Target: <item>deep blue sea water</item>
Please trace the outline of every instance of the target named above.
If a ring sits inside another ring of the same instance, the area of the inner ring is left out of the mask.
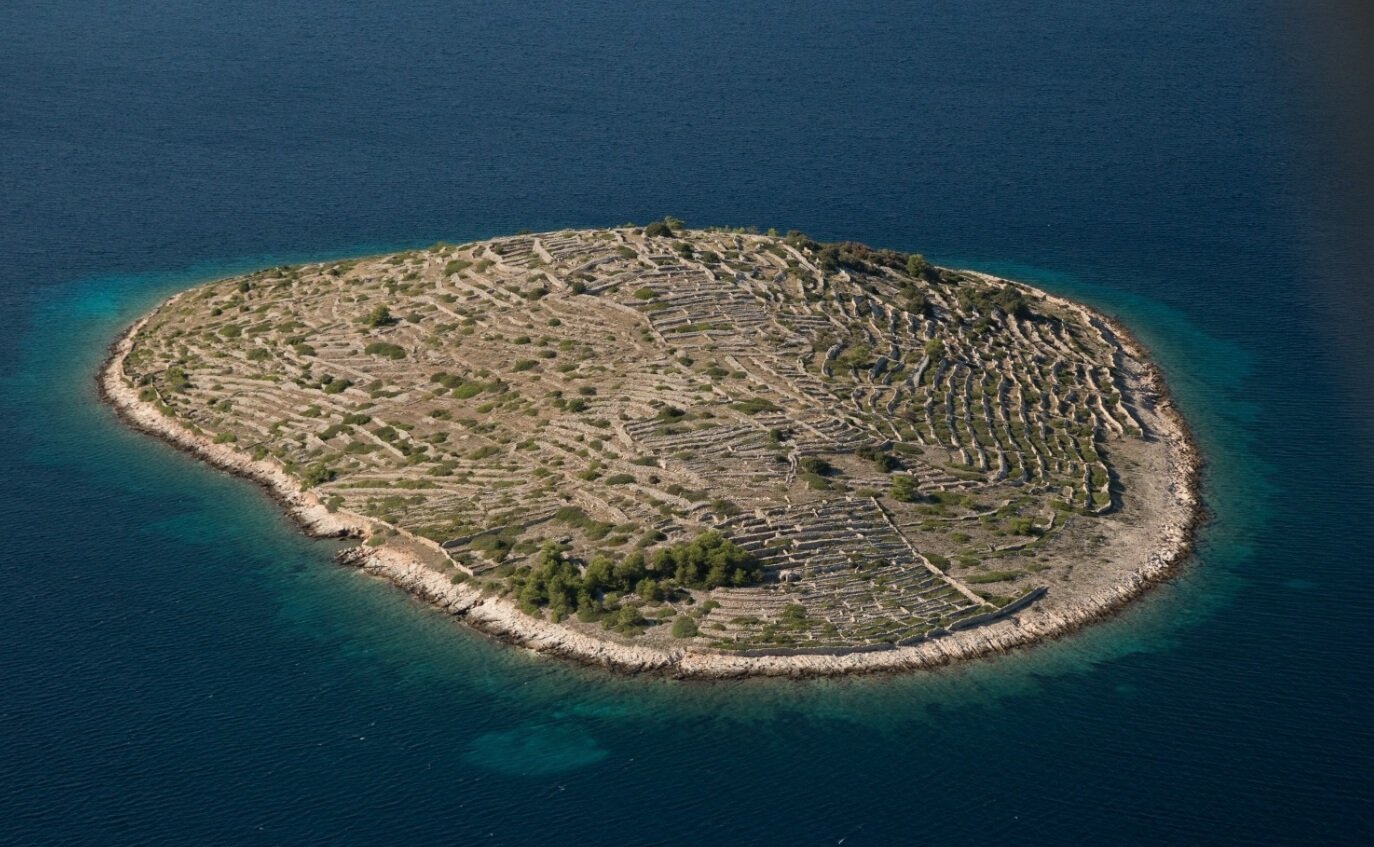
[[[1335,281],[1369,273],[1339,251],[1339,184],[1289,4],[1273,0],[1013,0],[961,2],[441,3],[93,2],[11,0],[0,14],[0,364],[0,844],[607,844],[1370,843],[1374,459],[1367,331],[1333,296]],[[907,249],[1039,283],[1117,314],[1155,351],[1204,450],[1210,521],[1188,570],[1112,621],[1043,647],[939,672],[837,681],[703,684],[614,677],[493,644],[385,584],[331,565],[332,544],[303,539],[260,491],[123,428],[95,399],[93,375],[114,335],[163,296],[197,281],[261,265],[557,227],[643,222],[669,212],[695,224],[760,225]]]

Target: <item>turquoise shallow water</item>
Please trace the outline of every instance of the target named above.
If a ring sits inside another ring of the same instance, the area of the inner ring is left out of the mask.
[[[906,4],[660,7],[477,4],[457,19],[444,3],[401,3],[380,13],[328,2],[301,11],[255,2],[127,10],[96,4],[21,4],[0,14],[0,76],[8,80],[0,148],[0,306],[15,332],[0,338],[0,530],[0,842],[21,844],[198,843],[947,844],[1001,841],[1153,843],[1366,842],[1370,827],[1368,700],[1374,596],[1368,572],[1372,411],[1350,374],[1368,374],[1358,327],[1330,310],[1327,282],[1359,271],[1320,249],[1321,176],[1300,154],[1316,147],[1284,63],[1284,4],[1161,2],[909,8]],[[616,677],[498,645],[379,582],[331,565],[332,543],[304,539],[261,491],[125,429],[95,400],[94,373],[116,333],[163,297],[194,282],[251,267],[567,225],[608,225],[667,213],[698,223],[749,223],[902,248],[1040,284],[1119,316],[1156,355],[1207,459],[1203,491],[1212,513],[1190,567],[1112,620],[1040,648],[929,673],[844,680],[704,684]]]

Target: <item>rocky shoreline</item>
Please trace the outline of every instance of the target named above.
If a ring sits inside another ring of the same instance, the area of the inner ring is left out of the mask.
[[[1169,579],[1187,558],[1204,512],[1197,491],[1201,460],[1188,430],[1174,407],[1160,375],[1131,334],[1114,321],[1079,304],[1022,285],[1027,290],[1073,309],[1109,329],[1123,349],[1145,367],[1144,380],[1159,397],[1154,409],[1167,426],[1159,435],[1169,443],[1169,515],[1158,534],[1158,544],[1139,565],[1110,585],[1087,595],[1037,603],[981,625],[934,635],[914,644],[871,647],[837,655],[736,655],[718,651],[628,644],[583,634],[570,627],[530,617],[504,598],[489,596],[425,565],[425,556],[447,556],[437,544],[381,522],[343,509],[332,511],[271,459],[255,460],[230,444],[221,444],[182,425],[139,396],[125,376],[124,363],[138,333],[161,308],[176,301],[177,295],[134,324],[113,345],[98,378],[100,394],[126,422],[227,471],[262,483],[298,523],[311,536],[365,538],[382,529],[390,530],[404,544],[360,545],[341,552],[338,561],[386,579],[502,641],[552,655],[621,672],[658,674],[675,678],[724,679],[758,676],[805,678],[857,673],[888,673],[943,666],[957,661],[1002,653],[1072,632],[1113,613],[1157,583]]]

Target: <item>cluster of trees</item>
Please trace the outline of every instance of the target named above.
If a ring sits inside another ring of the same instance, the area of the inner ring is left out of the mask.
[[[660,220],[649,223],[643,229],[643,235],[650,237],[672,237],[686,228],[683,221],[673,216],[669,215]],[[634,258],[633,250],[628,253],[621,252],[627,258]],[[680,253],[682,248],[677,247]],[[633,226],[631,223],[625,226]]]
[[[511,584],[521,607],[533,615],[547,607],[551,618],[558,621],[575,612],[582,620],[608,620],[612,626],[630,627],[639,625],[638,612],[619,601],[632,594],[645,602],[662,601],[682,589],[754,585],[762,578],[762,565],[756,558],[717,532],[707,531],[688,541],[660,547],[649,555],[637,549],[617,561],[602,553],[583,563],[570,556],[559,545],[549,542],[541,550],[535,565],[523,565],[511,575]]]
[[[819,243],[799,231],[793,230],[787,233],[785,240],[791,247],[813,254],[822,270],[829,272],[842,268],[858,271],[870,271],[875,267],[884,267],[906,272],[914,276],[928,277],[934,282],[939,282],[938,271],[919,254],[906,254],[892,249],[875,249],[863,244],[850,241],[831,243]]]
[[[300,479],[302,487],[308,489],[334,480],[337,476],[337,472],[322,462],[317,462],[302,469],[289,467],[288,470],[294,470]]]
[[[662,221],[656,221],[649,224],[644,228],[644,235],[650,237],[672,237],[675,233],[667,220]]]
[[[900,290],[902,308],[909,312],[928,318],[934,317],[934,310],[924,291],[916,279],[921,279],[937,283],[942,280],[937,269],[925,260],[922,254],[911,254],[907,256],[905,269],[910,279],[902,282]]]
[[[886,248],[876,249],[854,242],[843,242],[830,246],[838,250],[838,257],[841,265],[860,270],[870,270],[875,267],[885,267],[902,271],[906,266],[906,254]]]
[[[927,317],[933,317],[933,309],[917,280],[937,285],[947,281],[939,269],[927,261],[922,254],[908,254],[888,249],[874,249],[857,242],[820,243],[797,231],[789,231],[785,240],[790,246],[813,255],[823,272],[832,273],[842,268],[860,272],[871,272],[883,267],[905,273],[910,279],[904,281],[900,290],[902,307],[909,312]],[[776,235],[776,230],[769,230],[770,235]]]
[[[1021,320],[1033,320],[1036,316],[1031,310],[1024,294],[1012,285],[1004,285],[996,288],[977,288],[966,286],[959,288],[959,304],[966,309],[975,309],[986,314],[997,308],[1006,314],[1014,315]]]
[[[715,531],[706,531],[689,541],[658,548],[649,563],[649,571],[661,574],[671,574],[671,580],[682,587],[709,589],[727,585],[740,586],[756,584],[762,577],[762,564],[745,550]]]

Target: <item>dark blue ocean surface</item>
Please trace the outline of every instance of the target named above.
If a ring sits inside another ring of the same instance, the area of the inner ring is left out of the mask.
[[[1374,461],[1361,326],[1344,322],[1330,281],[1359,272],[1331,248],[1340,174],[1329,163],[1288,5],[1264,1],[1086,0],[935,3],[411,3],[91,2],[11,0],[0,12],[0,447],[0,844],[862,844],[1370,842]],[[93,376],[114,335],[162,296],[199,280],[260,265],[550,228],[642,222],[668,212],[695,224],[769,226],[905,249],[1030,280],[1117,314],[1155,351],[1206,454],[1205,494],[1213,516],[1185,573],[1111,621],[1043,647],[939,672],[838,681],[707,684],[616,677],[493,644],[387,585],[331,565],[332,544],[303,539],[262,492],[124,429],[96,400]]]

